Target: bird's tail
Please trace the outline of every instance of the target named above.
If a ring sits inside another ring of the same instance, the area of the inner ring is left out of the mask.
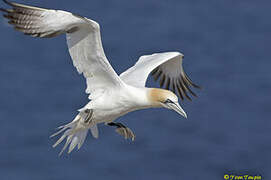
[[[80,148],[84,142],[88,132],[88,129],[90,129],[92,134],[95,138],[98,138],[98,129],[96,124],[90,122],[86,122],[86,117],[88,117],[88,114],[83,111],[81,111],[75,118],[73,121],[65,125],[58,127],[58,131],[49,137],[53,137],[58,135],[63,132],[64,132],[62,136],[61,136],[53,146],[54,147],[55,147],[59,144],[66,138],[66,143],[59,154],[60,156],[69,145],[68,153],[69,153],[77,146],[79,150]]]

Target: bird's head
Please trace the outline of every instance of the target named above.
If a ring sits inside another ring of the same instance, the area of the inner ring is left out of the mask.
[[[163,107],[174,110],[175,111],[180,114],[186,118],[187,118],[187,116],[185,112],[179,104],[178,101],[178,97],[172,92],[171,91],[157,88],[151,88],[149,92],[149,98],[153,106],[159,107]]]

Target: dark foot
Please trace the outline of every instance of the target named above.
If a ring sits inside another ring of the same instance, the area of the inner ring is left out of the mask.
[[[121,135],[125,137],[125,139],[130,138],[131,138],[133,142],[135,138],[135,136],[131,129],[127,127],[121,123],[117,123],[111,122],[110,123],[106,123],[108,124],[106,125],[113,126],[117,127],[116,132]]]

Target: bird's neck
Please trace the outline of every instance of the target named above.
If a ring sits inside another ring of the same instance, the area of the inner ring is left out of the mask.
[[[154,95],[153,93],[155,88],[148,88],[142,87],[144,88],[130,87],[132,86],[128,87],[128,99],[132,101],[130,102],[135,105],[137,108],[138,109],[142,109],[154,107],[161,107],[161,104],[155,101],[152,97]]]

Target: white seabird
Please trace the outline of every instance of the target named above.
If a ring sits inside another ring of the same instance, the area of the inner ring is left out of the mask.
[[[182,68],[183,54],[176,52],[157,53],[150,55],[141,56],[136,64],[118,76],[108,61],[103,50],[100,32],[100,28],[98,23],[90,19],[76,15],[66,11],[47,9],[29,6],[11,2],[4,0],[4,2],[13,8],[7,9],[0,8],[4,13],[4,17],[8,19],[15,29],[33,37],[50,38],[61,34],[66,33],[68,48],[74,65],[80,74],[82,73],[86,79],[87,85],[86,93],[90,94],[89,96],[90,102],[80,109],[78,114],[72,122],[60,127],[58,132],[51,136],[54,136],[64,132],[58,141],[52,146],[55,147],[66,138],[66,142],[60,154],[69,146],[69,154],[76,146],[81,147],[90,128],[93,137],[98,138],[98,131],[97,124],[102,123],[111,126],[115,126],[118,133],[126,138],[130,138],[134,140],[135,136],[133,132],[127,127],[120,123],[114,122],[117,118],[124,115],[129,112],[141,109],[157,107],[164,107],[175,111],[186,118],[187,116],[185,112],[179,104],[175,91],[183,101],[184,97],[191,100],[188,94],[188,92],[196,96],[189,87],[192,86],[199,89],[188,77]],[[155,80],[160,79],[160,86],[164,87],[168,90],[157,88],[150,88],[144,87],[149,73],[153,75]],[[171,88],[173,92],[169,91]]]

